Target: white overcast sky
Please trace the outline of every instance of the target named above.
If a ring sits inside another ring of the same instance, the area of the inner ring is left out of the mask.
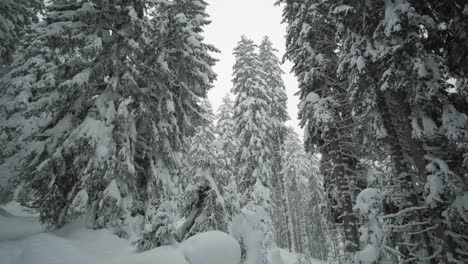
[[[219,60],[214,69],[218,76],[213,88],[208,95],[215,111],[219,107],[222,97],[232,88],[232,67],[234,63],[234,57],[231,53],[243,34],[252,39],[258,44],[265,35],[269,36],[275,47],[279,51],[278,56],[282,58],[285,48],[285,40],[284,40],[286,25],[281,23],[282,17],[282,7],[274,5],[275,0],[206,0],[209,4],[207,11],[210,16],[212,23],[205,28],[205,32],[206,42],[214,45],[222,52],[214,56]],[[298,89],[296,78],[290,72],[291,66],[291,62],[285,62],[282,68],[285,73],[283,77],[288,97],[288,109],[291,121],[287,122],[302,136],[302,130],[298,127],[297,114],[298,97],[293,95]]]

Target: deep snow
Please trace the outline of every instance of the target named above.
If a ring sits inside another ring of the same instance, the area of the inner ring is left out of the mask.
[[[45,232],[44,227],[40,225],[36,214],[27,211],[13,203],[0,209],[0,258],[2,264],[90,264],[94,263],[105,264],[219,264],[240,264],[240,247],[236,240],[229,235],[218,231],[212,231],[200,234],[190,238],[177,246],[171,246],[161,247],[144,252],[137,252],[135,248],[129,245],[130,241],[117,237],[109,230],[104,229],[98,230],[88,229],[79,223],[75,223],[55,232]],[[271,252],[276,264],[297,264],[296,255],[281,249],[276,249]],[[317,261],[312,264],[322,264]]]

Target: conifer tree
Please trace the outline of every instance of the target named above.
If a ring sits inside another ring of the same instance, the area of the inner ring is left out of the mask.
[[[365,190],[359,196],[362,201],[367,201],[369,205],[355,207],[364,222],[360,229],[362,238],[384,229],[388,233],[363,243],[354,260],[368,262],[389,260],[394,262],[415,261],[423,263],[453,263],[467,261],[461,252],[466,252],[466,240],[462,238],[465,214],[459,210],[461,201],[466,195],[466,143],[467,112],[466,107],[466,68],[462,62],[467,53],[461,49],[466,41],[466,5],[459,0],[448,6],[439,1],[377,1],[362,3],[350,1],[278,1],[286,3],[284,17],[289,25],[287,39],[287,57],[295,63],[293,71],[298,75],[302,93],[301,117],[308,127],[306,137],[309,146],[321,146],[323,171],[337,168],[336,149],[340,147],[349,171],[348,178],[351,198],[361,187],[361,177],[353,180],[352,175],[358,175],[357,158],[387,165],[379,187],[386,192]],[[326,214],[340,214],[344,208],[328,205]],[[340,188],[333,190],[334,182],[327,182],[331,174],[325,174],[325,186],[332,186],[328,191],[340,193]],[[383,214],[384,223],[376,221],[376,214]],[[332,196],[325,198],[332,204],[339,200]],[[457,79],[454,87],[449,83],[450,76]],[[352,140],[341,137],[347,134],[353,136]],[[357,251],[356,245],[346,251]],[[379,198],[383,204],[371,201]],[[374,250],[369,250],[369,245],[375,246]]]
[[[298,78],[301,98],[300,111],[301,126],[305,126],[305,141],[308,151],[321,152],[323,161],[320,167],[321,172],[324,177],[324,185],[330,212],[328,221],[333,224],[342,225],[344,249],[348,259],[357,250],[358,244],[357,222],[352,210],[357,182],[356,178],[358,162],[356,158],[352,135],[355,130],[350,108],[347,102],[347,94],[343,79],[336,75],[338,58],[336,51],[338,47],[335,33],[337,28],[332,17],[328,15],[329,3],[320,1],[309,0],[296,3],[286,2],[283,14],[284,21],[288,24],[286,58],[290,59],[294,65],[292,70]]]
[[[131,92],[137,89],[137,72],[133,64],[125,54],[136,54],[135,45],[143,29],[143,18],[136,15],[144,7],[122,1],[113,6],[105,2],[95,3],[87,1],[73,2],[53,1],[47,8],[45,20],[35,31],[31,37],[32,44],[30,54],[24,58],[33,62],[30,69],[23,70],[24,64],[10,72],[11,76],[21,81],[16,83],[12,77],[8,84],[21,85],[18,89],[29,96],[28,100],[36,103],[28,111],[37,116],[46,115],[49,120],[33,134],[37,141],[36,146],[26,160],[20,175],[22,181],[27,182],[23,192],[33,192],[33,205],[39,208],[41,215],[41,220],[53,228],[62,226],[75,216],[81,214],[93,215],[91,224],[98,227],[111,227],[120,235],[127,235],[121,228],[132,213],[138,211],[138,196],[132,161],[134,136],[132,132],[134,127]],[[36,79],[31,80],[24,74],[29,71],[37,75]],[[52,67],[44,69],[46,74],[40,70],[49,61]],[[46,49],[35,45],[45,43]],[[38,55],[34,48],[41,48]],[[102,16],[109,18],[105,20],[98,19]],[[43,63],[37,63],[39,59],[43,59]]]
[[[26,104],[29,103],[27,92],[23,92],[12,85],[7,85],[6,80],[13,76],[3,76],[9,71],[10,67],[23,67],[22,71],[26,71],[34,61],[30,60],[26,62],[24,59],[25,53],[34,50],[39,59],[35,64],[42,62],[40,52],[38,52],[43,45],[36,42],[33,49],[27,48],[30,44],[30,39],[25,32],[34,31],[35,24],[29,31],[27,27],[38,21],[38,12],[42,12],[44,7],[42,0],[21,1],[5,0],[0,3],[0,143],[3,147],[0,151],[0,164],[4,173],[1,177],[4,185],[0,187],[0,204],[7,202],[13,198],[13,191],[17,181],[13,176],[15,170],[18,165],[18,161],[25,149],[22,145],[27,137],[43,120],[46,116],[35,118],[29,118],[30,114],[25,119],[20,113],[26,108]],[[16,54],[17,62],[15,66],[11,66],[17,47],[23,52]],[[47,72],[47,69],[52,65],[44,65],[43,72]],[[29,76],[34,79],[35,72],[31,72]],[[20,79],[14,79],[19,82],[24,81]]]
[[[233,81],[234,86],[232,91],[236,96],[234,111],[235,132],[239,145],[236,154],[236,167],[238,167],[239,183],[239,190],[242,194],[244,203],[251,203],[257,206],[262,206],[266,211],[271,212],[271,203],[270,198],[272,154],[271,143],[271,134],[272,122],[269,116],[270,111],[269,98],[266,90],[266,84],[262,77],[260,62],[256,53],[256,46],[252,40],[243,37],[234,50],[234,54],[236,58],[236,62],[234,66]]]
[[[422,12],[421,5],[430,10],[430,2],[418,3],[402,1],[383,1],[365,5],[351,4],[336,0],[334,7],[342,27],[340,32],[344,42],[340,70],[350,75],[350,92],[354,113],[376,121],[367,122],[380,125],[369,128],[374,134],[376,130],[385,131],[379,135],[385,139],[393,164],[393,182],[397,182],[401,185],[390,195],[396,210],[405,214],[393,212],[387,217],[393,226],[390,244],[402,254],[404,259],[415,259],[430,263],[449,262],[456,258],[461,262],[464,258],[456,252],[463,251],[464,243],[457,239],[458,235],[441,235],[452,233],[453,221],[458,218],[451,212],[457,198],[464,195],[463,176],[454,172],[447,161],[453,159],[456,142],[464,137],[457,128],[466,127],[466,120],[462,112],[454,106],[449,95],[450,86],[447,81],[448,61],[439,53],[427,47],[428,39],[438,30],[444,30],[444,26]],[[415,241],[413,245],[396,246],[407,240]],[[367,134],[368,139],[372,138],[372,134]],[[370,14],[364,17],[360,14]],[[450,219],[450,214],[456,219]],[[459,250],[454,250],[456,244]]]
[[[223,98],[220,106],[218,110],[216,126],[215,127],[215,131],[218,137],[218,141],[221,145],[222,150],[227,157],[233,157],[236,150],[237,145],[235,140],[234,131],[235,126],[233,119],[234,110],[234,106],[229,94],[226,94]],[[230,162],[231,166],[234,163]]]
[[[287,96],[285,90],[285,86],[282,77],[283,72],[281,68],[281,64],[280,60],[276,54],[278,51],[273,46],[273,44],[269,38],[265,35],[259,47],[259,60],[261,64],[261,69],[263,73],[263,78],[267,87],[268,96],[270,101],[271,115],[274,120],[275,130],[277,134],[278,140],[281,144],[284,139],[287,132],[286,125],[284,124],[289,118],[287,110]]]
[[[309,157],[299,139],[298,135],[290,129],[286,137],[285,144],[285,151],[282,162],[283,166],[282,174],[284,175],[285,182],[284,193],[287,203],[286,203],[288,215],[288,229],[291,239],[291,250],[318,258],[324,259],[327,253],[324,245],[326,244],[323,223],[319,206],[322,195],[322,188],[320,185],[318,165],[316,158]]]
[[[312,170],[306,179],[308,184],[304,194],[308,199],[304,202],[303,213],[305,229],[304,239],[307,247],[304,251],[304,253],[317,259],[326,260],[330,250],[329,247],[329,242],[330,236],[327,224],[323,212],[324,195],[323,184],[323,179],[319,167],[319,159],[313,155],[308,154],[308,159]]]
[[[235,127],[233,118],[234,112],[234,106],[229,94],[226,94],[223,98],[220,106],[218,110],[217,120],[215,130],[217,137],[215,141],[216,148],[218,152],[218,157],[222,163],[222,168],[219,172],[224,176],[221,176],[225,185],[224,190],[225,191],[224,196],[226,203],[233,205],[227,208],[231,217],[239,213],[240,207],[240,201],[238,195],[238,190],[236,174],[236,170],[234,166],[235,160],[235,155],[238,145],[235,135]]]
[[[257,214],[261,219],[261,226],[256,227],[263,235],[260,248],[261,260],[247,254],[249,261],[267,263],[267,248],[271,246],[272,232],[271,213],[272,215],[271,191],[272,163],[273,152],[271,139],[272,135],[273,121],[270,116],[271,111],[268,93],[261,69],[260,61],[256,52],[256,46],[253,41],[243,36],[234,50],[236,61],[234,67],[232,92],[236,95],[234,107],[235,136],[238,143],[234,165],[237,169],[239,191],[242,195],[241,206]]]
[[[175,240],[172,222],[177,212],[177,198],[179,194],[179,168],[181,164],[181,154],[184,149],[184,141],[187,136],[193,135],[195,127],[203,123],[203,112],[198,104],[199,98],[206,97],[207,92],[216,76],[211,68],[215,61],[208,52],[217,51],[213,46],[205,43],[202,35],[203,27],[209,23],[208,16],[205,11],[207,5],[205,1],[182,0],[176,1],[156,1],[148,35],[149,42],[145,47],[141,57],[144,62],[143,77],[142,83],[149,91],[144,98],[148,106],[141,121],[143,131],[157,131],[143,141],[141,145],[143,156],[140,160],[143,170],[141,176],[147,184],[145,202],[145,230],[140,240],[136,242],[140,249],[147,249],[157,246],[169,244]],[[151,147],[145,152],[147,146]]]
[[[177,177],[175,172],[180,164],[180,151],[185,136],[193,132],[193,126],[201,116],[197,104],[200,97],[205,97],[215,76],[211,68],[215,61],[208,53],[213,47],[203,42],[202,27],[207,24],[206,3],[202,1],[159,1],[149,4],[145,1],[57,1],[48,4],[44,21],[36,26],[28,38],[28,45],[20,61],[14,63],[13,69],[2,78],[2,82],[10,93],[1,99],[14,98],[16,102],[28,102],[26,110],[6,117],[12,122],[20,118],[34,121],[41,118],[37,125],[29,123],[34,130],[29,134],[20,136],[29,138],[33,144],[26,156],[19,172],[19,180],[22,184],[23,201],[39,209],[41,218],[51,228],[61,227],[72,219],[81,215],[87,216],[91,226],[112,228],[117,235],[128,236],[128,225],[135,223],[146,232],[137,243],[141,250],[170,243],[174,240],[172,226]],[[145,10],[155,10],[154,16],[146,16]]]
[[[232,178],[229,171],[223,171],[225,168],[221,155],[216,147],[214,129],[214,115],[208,101],[204,100],[201,104],[205,114],[205,121],[203,125],[199,126],[198,131],[191,140],[190,148],[187,154],[188,166],[186,173],[192,177],[184,196],[184,211],[185,222],[179,233],[179,237],[189,237],[201,232],[213,230],[228,231],[228,223],[232,216],[229,212],[233,212],[233,205],[226,202],[224,198],[225,188],[228,182]]]
[[[268,37],[264,37],[259,48],[259,58],[261,65],[262,74],[265,81],[267,94],[269,99],[270,113],[270,117],[273,123],[272,131],[271,132],[272,136],[271,140],[272,144],[273,156],[272,161],[273,163],[271,180],[273,193],[272,198],[274,209],[272,217],[276,232],[276,242],[281,244],[287,241],[281,237],[286,230],[281,230],[281,226],[286,226],[281,224],[287,213],[287,209],[285,205],[286,201],[282,195],[284,192],[284,179],[281,173],[282,167],[282,161],[281,156],[284,151],[283,146],[286,134],[286,128],[285,123],[289,118],[287,111],[287,97],[285,91],[285,87],[281,76],[283,72],[280,67],[280,61],[276,54],[277,50],[273,48],[273,44]]]

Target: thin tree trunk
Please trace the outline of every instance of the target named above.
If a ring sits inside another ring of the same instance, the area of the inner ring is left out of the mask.
[[[296,252],[296,242],[293,223],[293,218],[291,204],[291,200],[289,196],[289,192],[287,188],[287,186],[285,186],[285,195],[287,207],[287,213],[288,217],[287,218],[288,222],[289,238],[288,238],[290,242],[290,251],[294,253],[295,252]]]

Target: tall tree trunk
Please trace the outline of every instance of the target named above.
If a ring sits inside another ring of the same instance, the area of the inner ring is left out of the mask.
[[[410,166],[414,165],[417,171],[418,178],[425,181],[426,177],[425,169],[424,152],[421,142],[417,141],[412,138],[412,129],[409,114],[409,106],[402,95],[395,96],[388,92],[378,92],[378,96],[377,105],[382,116],[383,122],[388,134],[390,153],[395,172],[395,177],[402,191],[402,199],[398,205],[400,211],[413,207],[420,207],[418,191],[418,183]],[[421,232],[424,227],[420,227],[414,236],[414,241],[418,244],[414,247],[408,247],[407,250],[414,251],[424,249],[426,252],[426,257],[432,256],[433,252],[431,247],[429,238],[426,232]],[[419,212],[409,213],[408,221],[421,222],[422,217]],[[411,163],[405,156],[405,150],[412,159]],[[435,263],[432,259],[428,263]],[[406,252],[404,254],[414,253],[412,252]],[[406,150],[403,146],[407,146]]]
[[[349,179],[353,176],[347,174],[347,164],[344,157],[342,155],[342,150],[338,142],[334,142],[332,157],[333,164],[334,168],[333,171],[333,175],[336,180],[336,182],[339,198],[339,202],[341,207],[342,213],[342,219],[343,223],[345,251],[348,253],[352,253],[358,250],[359,243],[356,219],[353,213],[353,205],[351,192],[350,188]]]
[[[278,186],[279,194],[278,196],[280,200],[281,207],[278,213],[280,217],[281,221],[281,235],[279,239],[283,242],[285,247],[292,251],[293,249],[293,245],[292,234],[290,230],[290,214],[289,199],[288,195],[287,188],[284,176],[281,173],[278,179]]]
[[[422,141],[413,138],[412,135],[413,128],[411,122],[411,109],[409,103],[405,101],[406,96],[402,93],[394,93],[386,92],[384,95],[387,108],[392,110],[392,122],[399,125],[395,127],[395,129],[398,137],[403,145],[401,146],[406,146],[406,150],[411,157],[418,174],[419,180],[426,183],[427,176],[426,169],[425,152]]]
[[[274,191],[273,196],[274,211],[272,217],[274,222],[274,226],[276,234],[276,242],[279,247],[289,247],[290,243],[289,244],[290,239],[288,234],[287,221],[287,217],[285,214],[287,211],[286,205],[286,201],[284,195],[285,191],[284,178],[281,172],[282,170],[282,161],[281,157],[282,149],[282,140],[280,136],[276,137],[273,149],[274,150],[273,159],[273,164],[272,187]],[[288,239],[284,239],[284,235],[287,235]]]

